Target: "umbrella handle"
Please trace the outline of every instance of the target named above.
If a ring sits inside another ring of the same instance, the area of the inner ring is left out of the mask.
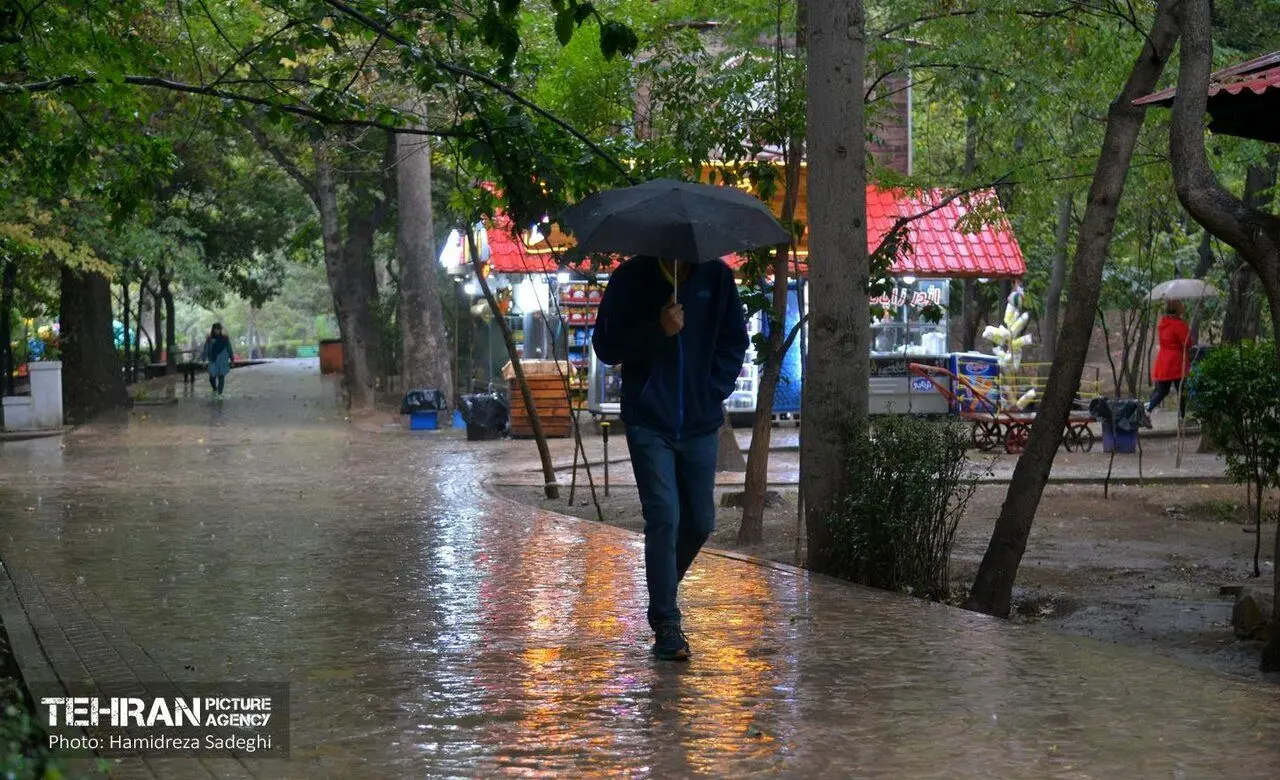
[[[673,259],[673,303],[678,303],[679,264],[678,259]]]

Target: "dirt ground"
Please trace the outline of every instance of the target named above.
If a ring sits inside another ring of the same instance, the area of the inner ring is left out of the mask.
[[[1041,623],[1065,632],[1136,647],[1229,674],[1257,679],[1261,643],[1236,641],[1231,628],[1232,597],[1219,595],[1221,586],[1239,584],[1271,587],[1274,524],[1262,528],[1261,579],[1250,579],[1256,537],[1245,509],[1245,488],[1222,484],[1159,485],[1112,487],[1109,498],[1104,498],[1102,485],[1050,485],[1047,489],[1021,565],[1015,593],[1015,620]],[[738,508],[719,508],[717,529],[708,545],[787,563],[796,563],[797,508],[795,490],[782,490],[782,504],[767,511],[764,544],[748,546],[737,545]],[[952,577],[958,601],[972,581],[1005,495],[1004,484],[979,487],[959,527],[952,563]],[[614,487],[608,500],[600,496],[605,522],[638,531],[644,526],[635,489]],[[588,494],[579,489],[573,508],[563,499],[546,502],[538,488],[503,488],[508,497],[588,519],[597,519]],[[775,464],[795,460],[795,453],[774,453]]]

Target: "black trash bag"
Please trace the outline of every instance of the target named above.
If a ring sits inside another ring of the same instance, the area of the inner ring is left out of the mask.
[[[1142,401],[1134,399],[1112,401],[1110,398],[1100,397],[1093,400],[1089,405],[1089,412],[1095,419],[1108,424],[1114,431],[1125,432],[1136,431],[1141,427],[1145,414],[1145,407]]]
[[[492,431],[502,431],[507,426],[508,412],[508,406],[502,396],[496,393],[477,393],[462,396],[459,410],[464,421],[467,425]]]
[[[414,389],[407,392],[402,401],[401,414],[407,414],[430,411],[444,411],[447,406],[443,393],[437,389]]]

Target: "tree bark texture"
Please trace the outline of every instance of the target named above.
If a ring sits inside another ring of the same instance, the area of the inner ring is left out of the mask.
[[[1280,329],[1280,218],[1260,211],[1251,204],[1235,197],[1220,184],[1208,161],[1205,150],[1204,118],[1207,107],[1207,87],[1212,67],[1213,43],[1209,0],[1182,0],[1175,14],[1181,37],[1179,77],[1170,130],[1170,151],[1176,189],[1179,199],[1192,217],[1216,237],[1233,247],[1257,275],[1269,303],[1274,328]],[[1280,631],[1273,631],[1262,657],[1262,670],[1280,671]],[[1274,591],[1280,596],[1280,566],[1276,566],[1274,576]],[[1273,626],[1280,615],[1280,603],[1273,612]],[[1275,544],[1276,555],[1280,555],[1280,536],[1278,532]],[[1274,343],[1280,360],[1280,338]]]
[[[1045,302],[1045,316],[1042,325],[1042,362],[1052,363],[1055,357],[1058,334],[1061,300],[1065,286],[1069,256],[1069,246],[1071,222],[1073,211],[1073,193],[1066,193],[1059,199],[1058,221],[1056,229],[1053,262]]]
[[[356,216],[353,205],[344,241],[336,184],[327,150],[317,145],[315,195],[321,223],[326,271],[335,306],[343,350],[344,384],[349,409],[372,412],[376,401],[376,378],[379,374],[378,357],[378,329],[371,305],[378,295],[370,253],[376,226]]]
[[[396,177],[398,215],[397,240],[400,259],[399,285],[401,337],[402,341],[401,372],[404,388],[436,388],[449,395],[453,384],[450,348],[437,279],[433,224],[431,149],[424,136],[396,135],[397,153]]]
[[[806,515],[809,566],[819,572],[831,568],[829,519],[848,477],[846,422],[859,424],[868,416],[870,311],[865,188],[866,170],[864,83],[866,62],[865,11],[862,0],[809,0],[806,139],[809,163],[808,211],[810,222],[810,259],[809,346],[814,359],[808,362],[803,393],[801,484]]]
[[[1077,393],[1090,342],[1100,293],[1103,266],[1112,237],[1129,164],[1144,120],[1144,110],[1131,102],[1153,90],[1178,37],[1171,11],[1177,0],[1160,0],[1151,31],[1119,97],[1110,105],[1106,131],[1091,185],[1070,278],[1068,298],[1057,346],[1057,358],[1051,367],[1044,396],[1023,455],[1018,459],[1002,509],[965,606],[970,609],[1003,618],[1008,616],[1014,582],[1042,494],[1063,436],[1063,430]]]
[[[59,312],[62,342],[64,415],[68,421],[77,424],[85,422],[101,412],[128,406],[129,400],[115,348],[110,286],[108,280],[99,274],[86,274],[64,267],[61,273],[60,306]]]

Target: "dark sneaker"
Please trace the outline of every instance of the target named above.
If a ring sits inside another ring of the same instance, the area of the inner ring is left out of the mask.
[[[663,625],[657,629],[655,642],[653,646],[653,653],[658,659],[678,661],[687,660],[691,655],[689,643],[678,624]]]

